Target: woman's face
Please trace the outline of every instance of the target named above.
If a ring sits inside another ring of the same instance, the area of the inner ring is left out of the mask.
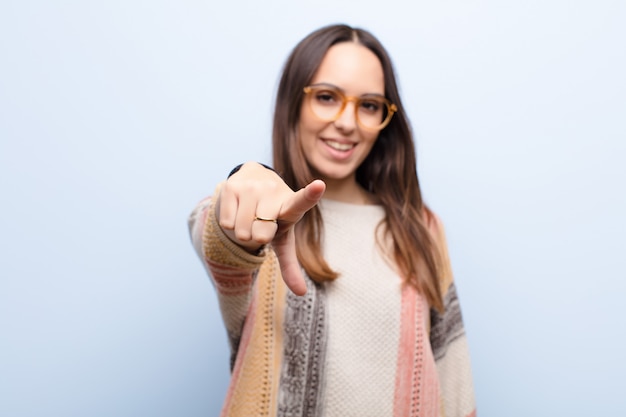
[[[339,182],[350,181],[355,182],[355,172],[369,153],[378,137],[379,131],[364,128],[358,124],[355,115],[355,101],[349,101],[340,117],[330,122],[321,120],[313,111],[307,93],[302,106],[298,129],[300,142],[305,156],[315,175],[326,181],[328,185]],[[323,84],[336,87],[347,97],[360,97],[364,95],[384,95],[384,75],[381,63],[374,53],[362,45],[350,41],[334,45],[328,50],[312,80],[311,85]]]

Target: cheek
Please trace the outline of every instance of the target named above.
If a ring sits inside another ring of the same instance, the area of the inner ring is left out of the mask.
[[[298,124],[299,141],[304,149],[308,146],[313,146],[318,136],[329,124],[328,122],[323,122],[310,115],[307,111],[303,109],[300,116],[300,120]]]
[[[366,135],[362,135],[363,145],[363,151],[362,160],[365,160],[367,157],[372,151],[372,150],[378,139],[378,134],[370,134]]]
[[[365,142],[369,145],[370,149],[372,148],[378,139],[379,134],[378,133],[370,133],[370,132],[363,134],[363,136],[362,136]]]
[[[300,126],[300,131],[314,134],[321,130],[324,126],[328,124],[327,122],[322,122],[310,113],[304,105],[301,111],[299,124]]]

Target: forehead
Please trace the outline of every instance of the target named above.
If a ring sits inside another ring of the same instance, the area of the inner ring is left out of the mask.
[[[333,46],[327,51],[322,60],[319,67],[312,80],[312,84],[323,83],[329,83],[341,88],[349,95],[360,95],[369,93],[384,94],[384,75],[381,63],[376,55],[363,45],[352,42],[343,42]]]

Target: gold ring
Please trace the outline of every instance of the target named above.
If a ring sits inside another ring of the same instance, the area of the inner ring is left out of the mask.
[[[254,219],[256,221],[271,222],[277,224],[277,219],[266,218],[257,216],[255,216]]]

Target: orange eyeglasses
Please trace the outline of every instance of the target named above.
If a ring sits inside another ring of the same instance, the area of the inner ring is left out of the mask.
[[[338,119],[341,115],[350,101],[354,102],[355,106],[355,118],[358,124],[362,127],[371,130],[381,130],[388,125],[394,113],[398,111],[397,106],[381,95],[370,94],[359,97],[346,96],[340,89],[334,86],[326,84],[318,84],[304,87],[304,92],[307,96],[310,107],[313,113],[321,120],[330,122]]]

